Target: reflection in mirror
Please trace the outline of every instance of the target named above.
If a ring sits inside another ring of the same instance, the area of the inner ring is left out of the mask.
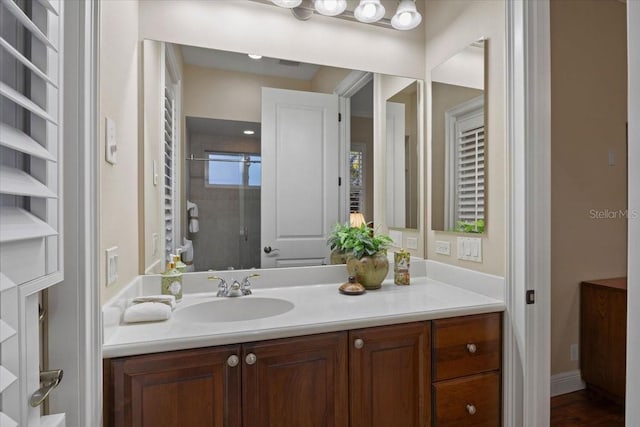
[[[162,257],[183,248],[183,258],[191,271],[279,267],[329,264],[329,254],[326,238],[337,222],[346,222],[352,212],[362,213],[368,222],[373,220],[373,77],[371,73],[270,58],[251,59],[245,54],[144,41],[143,57],[145,65],[144,116],[145,271],[154,272],[164,264]],[[160,71],[171,63],[178,69],[174,78]],[[165,108],[160,111],[156,107],[163,98]],[[349,110],[342,110],[342,104],[350,105]],[[169,60],[170,50],[177,59]],[[336,95],[339,88],[345,96]],[[170,100],[166,95],[175,90]]]
[[[472,44],[432,70],[431,76],[432,148],[432,230],[439,230],[478,233],[483,233],[485,229],[485,201],[486,187],[485,182],[486,152],[487,142],[485,138],[485,57],[486,41],[481,40]]]
[[[144,272],[161,272],[169,255],[181,250],[189,271],[283,267],[329,264],[330,252],[326,240],[336,223],[348,221],[351,213],[361,213],[367,222],[373,221],[374,105],[383,102],[407,83],[395,86],[393,91],[375,94],[372,73],[264,57],[254,59],[244,54],[145,40],[143,46],[144,78],[144,178],[142,183],[144,196]],[[413,145],[416,124],[407,120],[400,146],[405,147],[407,136]],[[403,102],[411,93],[399,93],[391,102]],[[411,192],[409,199],[412,213],[419,202]],[[404,226],[415,226],[415,218],[406,216]],[[415,118],[415,101],[408,101],[413,104],[405,109]],[[416,81],[392,76],[381,76],[394,81]],[[413,186],[418,182],[417,178],[409,178]]]
[[[418,113],[418,82],[414,81],[410,84],[386,100],[386,154],[387,176],[387,200],[386,221],[388,227],[414,229],[418,229]]]

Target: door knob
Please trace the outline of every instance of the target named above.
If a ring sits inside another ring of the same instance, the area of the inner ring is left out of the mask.
[[[263,250],[265,254],[269,254],[274,251],[278,251],[280,249],[274,248],[273,248],[270,246],[265,246],[263,249]]]
[[[248,365],[252,365],[256,363],[257,359],[256,355],[252,353],[248,353],[245,359],[245,360]]]
[[[228,357],[227,362],[227,363],[229,367],[234,367],[238,365],[239,361],[239,357],[236,355],[232,355]]]
[[[362,349],[364,345],[364,341],[361,339],[359,338],[354,340],[354,347],[357,349]]]
[[[468,352],[472,354],[476,353],[477,349],[477,346],[475,344],[471,343],[470,343],[466,345]]]

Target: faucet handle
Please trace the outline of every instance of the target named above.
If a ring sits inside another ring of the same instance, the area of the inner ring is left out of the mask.
[[[243,295],[251,295],[252,293],[251,289],[251,284],[249,280],[249,279],[260,276],[260,274],[253,274],[246,276],[242,281],[242,287],[241,285]]]
[[[226,296],[228,288],[227,286],[227,282],[222,278],[217,276],[210,276],[206,279],[209,280],[219,280],[218,286],[218,290],[216,295],[217,297],[221,297]]]

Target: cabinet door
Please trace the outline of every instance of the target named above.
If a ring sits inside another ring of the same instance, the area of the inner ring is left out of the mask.
[[[425,426],[430,424],[430,324],[426,322],[413,323],[364,329],[351,331],[349,335],[350,381],[350,418],[352,427]]]
[[[105,367],[106,402],[105,407],[105,425],[145,427],[206,427],[239,426],[241,418],[240,407],[240,363],[234,365],[234,357],[239,357],[239,345],[119,358],[108,361]]]
[[[290,427],[343,427],[348,425],[347,336],[347,332],[340,332],[303,337],[252,343],[243,345],[243,426],[248,427],[267,426]]]
[[[582,379],[591,387],[607,393],[618,402],[624,402],[626,378],[626,292],[611,288],[583,283],[581,290],[581,351],[580,362]]]

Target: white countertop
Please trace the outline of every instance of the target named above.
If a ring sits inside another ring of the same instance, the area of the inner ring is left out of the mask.
[[[340,295],[337,283],[265,288],[253,288],[253,295],[238,298],[275,298],[287,300],[294,304],[294,308],[283,314],[252,320],[204,323],[182,320],[177,313],[193,305],[212,300],[223,300],[212,293],[187,293],[173,312],[172,318],[166,321],[140,324],[123,324],[116,327],[103,346],[103,358],[109,358],[166,351],[248,342],[408,322],[501,311],[505,308],[503,301],[424,277],[412,278],[411,286],[395,286],[392,280],[386,280],[381,289],[367,292],[359,296]]]

